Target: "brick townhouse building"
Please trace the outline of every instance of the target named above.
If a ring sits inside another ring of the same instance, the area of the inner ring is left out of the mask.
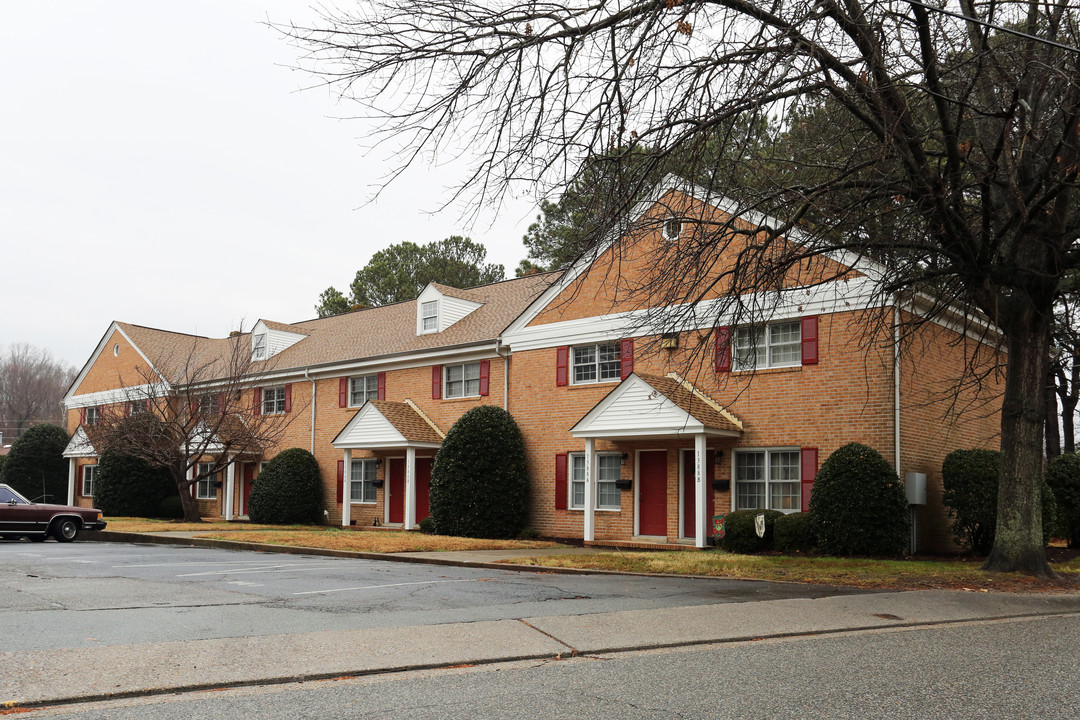
[[[890,337],[868,336],[868,319],[888,318],[900,329],[912,306],[882,302],[869,263],[840,255],[814,259],[786,280],[766,320],[749,327],[709,311],[723,292],[723,284],[702,295],[700,321],[660,334],[643,320],[651,309],[626,288],[640,287],[658,267],[656,258],[692,233],[683,218],[726,221],[724,206],[669,178],[634,212],[635,227],[562,274],[541,274],[464,290],[430,283],[416,300],[327,318],[288,324],[262,320],[240,338],[203,339],[114,321],[65,396],[69,432],[70,502],[89,505],[97,454],[83,429],[145,382],[148,369],[175,386],[161,360],[193,351],[218,352],[229,342],[249,343],[257,379],[249,392],[252,412],[284,415],[288,425],[277,447],[231,462],[217,482],[200,482],[195,489],[204,516],[243,517],[259,466],[285,447],[308,448],[321,464],[329,522],[360,527],[378,525],[412,527],[425,516],[432,461],[446,432],[465,411],[480,404],[496,404],[511,412],[524,434],[530,467],[531,525],[544,535],[611,543],[706,544],[713,515],[739,508],[806,509],[818,465],[835,449],[854,440],[877,448],[901,474],[920,473],[927,477],[927,505],[916,509],[919,548],[943,548],[950,542],[941,497],[940,462],[953,449],[997,445],[1001,385],[990,371],[980,383],[954,384],[974,362],[992,363],[994,355],[946,318],[924,325],[904,339],[909,352],[894,353]]]

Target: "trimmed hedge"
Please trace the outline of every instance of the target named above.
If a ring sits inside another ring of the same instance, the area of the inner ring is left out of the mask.
[[[172,517],[162,515],[162,504],[166,497],[175,496],[179,502],[178,490],[167,468],[151,466],[142,459],[105,450],[98,460],[98,473],[94,483],[93,504],[107,516],[138,517]]]
[[[254,523],[271,524],[320,523],[323,518],[323,486],[318,462],[310,452],[301,448],[290,448],[276,455],[259,474],[252,487],[249,502],[249,518]]]
[[[716,542],[717,547],[728,552],[743,554],[749,554],[771,550],[773,546],[774,528],[778,518],[783,517],[784,513],[774,510],[740,510],[725,514],[724,538],[717,537]],[[755,521],[756,515],[765,514],[765,536],[759,538],[756,533]]]
[[[894,470],[876,449],[857,443],[851,443],[834,451],[822,465],[815,479],[809,510],[820,551],[834,555],[898,556],[903,554],[907,546],[909,533],[908,508],[904,490]]]
[[[1046,473],[1046,481],[1057,502],[1059,526],[1068,542],[1069,548],[1080,548],[1080,455],[1073,453],[1059,455],[1049,463]]]
[[[773,530],[773,549],[785,554],[802,553],[812,552],[817,546],[816,536],[811,515],[802,511],[783,515],[776,519]]]
[[[942,470],[944,491],[943,502],[953,520],[953,533],[957,543],[977,555],[986,556],[993,547],[996,531],[1000,452],[992,450],[955,450],[944,459]],[[1056,523],[1057,505],[1054,495],[1044,479],[1042,491],[1043,541],[1048,542]]]
[[[468,411],[450,428],[434,461],[430,486],[430,513],[436,530],[439,534],[470,537],[499,538],[514,538],[525,529],[528,519],[528,471],[523,437],[513,417],[506,411],[496,406],[482,405]]]
[[[12,444],[4,470],[4,482],[31,500],[40,498],[44,494],[48,496],[43,502],[66,505],[68,496],[68,460],[62,456],[69,439],[65,429],[53,424],[39,424],[29,428]]]

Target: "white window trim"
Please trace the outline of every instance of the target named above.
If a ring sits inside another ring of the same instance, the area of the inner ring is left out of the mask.
[[[261,414],[266,415],[280,415],[285,414],[285,385],[271,386],[262,388],[261,399]],[[270,392],[275,393],[275,399],[271,400],[267,397]],[[270,410],[268,410],[268,403],[273,403]],[[277,392],[280,392],[280,399],[277,398]],[[280,410],[276,409],[280,402]]]
[[[101,416],[102,414],[98,406],[89,406],[85,408],[84,423],[85,425],[90,426],[98,425],[101,421]]]
[[[594,495],[593,499],[594,509],[599,512],[621,512],[621,491],[616,486],[616,492],[619,497],[619,506],[599,506],[599,487],[600,483],[599,474],[599,460],[600,456],[615,457],[619,459],[619,471],[621,480],[622,453],[614,452],[596,452],[597,480],[594,486]],[[579,511],[585,511],[585,504],[574,504],[574,485],[583,481],[574,481],[574,458],[585,458],[585,453],[581,452],[568,453],[567,509]],[[614,485],[615,480],[605,481]]]
[[[370,374],[368,375],[349,377],[348,394],[348,407],[353,408],[362,406],[364,402],[355,402],[354,397],[357,392],[354,388],[354,383],[361,380],[365,382],[365,400],[375,400],[378,396],[378,374]],[[375,386],[374,392],[366,389],[367,381],[374,378]]]
[[[266,333],[260,333],[253,336],[252,341],[253,345],[252,350],[252,356],[253,360],[264,360],[267,356],[267,346],[268,338]]]
[[[480,398],[480,361],[443,365],[442,375],[443,387],[443,391],[442,395],[444,399]],[[448,371],[452,368],[462,368],[462,377],[461,381],[463,395],[451,395],[449,389],[450,380]],[[465,393],[470,379],[466,378],[466,368],[475,365],[477,374],[476,379],[476,393]]]
[[[98,473],[98,464],[84,465],[82,468],[82,475],[80,489],[80,497],[93,497],[93,487],[96,482],[96,477]],[[88,475],[90,475],[89,480],[90,487],[88,493],[87,490]]]
[[[350,504],[355,505],[373,505],[377,504],[377,489],[375,484],[377,481],[377,462],[375,458],[359,458],[351,460],[350,473],[349,492]],[[361,486],[361,497],[363,497],[363,486],[370,485],[373,498],[370,500],[354,499],[352,495],[352,489],[354,485]],[[363,474],[363,467],[371,467],[371,478],[358,478],[353,474],[359,465]]]
[[[764,339],[753,348],[759,362],[753,363],[746,363],[740,362],[739,353],[740,336],[746,336],[752,329],[748,326],[734,328],[731,346],[732,370],[737,372],[779,368],[800,367],[802,363],[801,342],[801,322],[798,318],[768,323],[754,329],[763,330]],[[773,351],[775,347],[771,341],[772,328],[781,325],[794,325],[797,330],[797,340],[790,344],[796,345],[796,358],[792,361],[782,362],[773,360]],[[765,362],[760,362],[763,355]]]
[[[420,312],[420,333],[425,334],[434,333],[439,331],[439,300],[426,301],[421,303]],[[428,319],[433,320],[433,326],[429,328],[425,326]],[[434,311],[428,314],[428,309],[432,309]]]
[[[617,383],[622,380],[621,373],[622,362],[620,346],[618,342],[599,342],[573,346],[569,347],[568,370],[570,385],[583,385],[613,383]],[[596,378],[590,379],[578,380],[576,370],[577,366],[575,350],[592,347],[595,353],[596,360],[588,364],[596,367]],[[616,374],[612,377],[601,378],[601,371],[600,348],[606,346],[614,347],[615,353]]]
[[[776,508],[764,508],[768,509],[774,509],[787,514],[801,511],[802,478],[801,447],[797,446],[779,446],[775,447],[751,448],[734,449],[731,465],[731,511],[737,510],[739,481],[737,476],[738,468],[737,456],[741,454],[765,454],[764,470],[765,476],[764,480],[765,484],[764,495],[766,506],[769,502],[770,496],[770,486],[774,483],[797,483],[800,496],[798,506],[790,509]],[[799,476],[794,480],[779,480],[773,481],[770,476],[771,468],[770,455],[778,452],[795,453],[797,457],[796,464]],[[741,508],[745,509],[759,509],[757,508]]]
[[[216,477],[218,473],[206,477],[201,477],[196,482],[196,492],[195,496],[197,500],[217,500],[217,489],[213,486],[216,482]],[[200,476],[214,464],[211,463],[199,463],[198,469]],[[203,493],[204,483],[210,492],[209,496]]]

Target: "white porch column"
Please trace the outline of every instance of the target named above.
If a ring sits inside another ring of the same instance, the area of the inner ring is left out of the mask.
[[[406,450],[405,473],[405,493],[404,516],[404,528],[408,530],[413,528],[416,524],[416,449],[409,446]]]
[[[712,491],[707,486],[705,462],[707,458],[706,447],[706,438],[704,434],[696,434],[695,439],[695,466],[694,470],[695,484],[695,546],[699,548],[706,548],[706,531],[708,519],[707,493]]]
[[[224,511],[225,521],[231,521],[234,519],[234,503],[235,481],[235,465],[234,458],[230,457],[226,469],[225,495]]]
[[[351,463],[352,457],[350,449],[344,449],[344,466],[342,481],[342,527],[349,527],[351,523]]]
[[[76,458],[69,458],[68,491],[68,505],[74,505],[75,501],[76,475]]]
[[[585,458],[585,484],[584,541],[595,541],[595,510],[596,500],[595,493],[596,489],[595,470],[595,439],[586,437]]]

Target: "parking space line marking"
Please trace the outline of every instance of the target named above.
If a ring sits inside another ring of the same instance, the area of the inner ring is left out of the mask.
[[[349,591],[395,587],[415,585],[452,583],[473,582],[479,582],[479,579],[457,579],[453,580],[439,580],[407,582],[353,587],[311,591],[295,592],[294,595],[302,595],[325,594]]]

